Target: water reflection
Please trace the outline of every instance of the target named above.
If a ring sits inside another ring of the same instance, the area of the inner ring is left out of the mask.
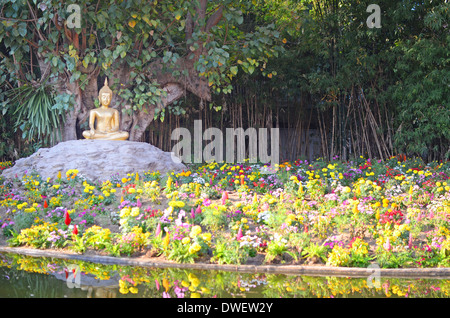
[[[0,253],[0,297],[26,298],[30,297],[45,298],[120,298],[131,297],[164,298],[195,298],[199,297],[210,298],[214,297],[221,298],[287,298],[352,297],[376,298],[393,297],[433,297],[431,298],[448,297],[450,288],[450,281],[446,279],[405,279],[381,278],[378,284],[372,284],[363,278],[323,277],[265,274],[253,274],[219,271],[207,271],[113,265],[106,265],[81,261],[27,256],[15,254]]]

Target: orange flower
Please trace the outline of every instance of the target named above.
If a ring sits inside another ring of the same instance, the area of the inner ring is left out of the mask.
[[[170,235],[168,232],[164,238],[163,243],[164,250],[165,248],[166,250],[170,242]]]
[[[165,289],[165,290],[167,293],[170,287],[170,284],[168,280],[165,278],[163,278],[163,282],[162,284]]]

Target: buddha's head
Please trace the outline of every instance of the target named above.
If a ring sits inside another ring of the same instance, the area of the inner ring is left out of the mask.
[[[109,88],[107,79],[106,77],[104,86],[100,89],[98,99],[99,97],[99,101],[102,106],[108,107],[111,101],[112,97],[112,90]]]

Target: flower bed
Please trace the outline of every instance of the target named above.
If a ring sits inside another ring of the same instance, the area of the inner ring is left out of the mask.
[[[163,176],[156,172],[129,175],[125,177],[115,175],[105,182],[95,183],[87,180],[74,169],[45,180],[34,174],[19,176],[12,180],[1,180],[0,193],[0,225],[4,243],[13,246],[30,246],[36,248],[67,249],[80,253],[88,251],[117,256],[133,256],[145,254],[149,257],[158,257],[181,263],[196,262],[227,264],[325,264],[331,266],[366,267],[374,263],[383,268],[410,267],[449,267],[450,263],[450,196],[450,163],[424,163],[417,159],[411,159],[400,162],[395,158],[375,161],[363,158],[347,162],[336,160],[329,162],[319,159],[313,162],[299,160],[271,167],[255,164],[235,164],[215,163],[191,166],[189,171]]]

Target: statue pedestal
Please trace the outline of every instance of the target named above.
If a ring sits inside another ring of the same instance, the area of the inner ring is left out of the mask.
[[[29,157],[17,160],[13,167],[3,170],[2,176],[6,178],[14,178],[16,174],[19,178],[26,173],[29,174],[36,172],[45,179],[49,177],[53,179],[56,178],[59,171],[65,178],[65,171],[72,169],[77,169],[82,176],[89,180],[96,181],[104,181],[110,179],[111,176],[117,174],[121,177],[125,177],[129,173],[137,173],[141,174],[148,171],[159,171],[162,176],[171,171],[177,172],[187,169],[185,165],[173,160],[171,154],[147,143],[130,141],[108,140],[74,140],[72,141],[62,142],[50,148],[42,148]]]

